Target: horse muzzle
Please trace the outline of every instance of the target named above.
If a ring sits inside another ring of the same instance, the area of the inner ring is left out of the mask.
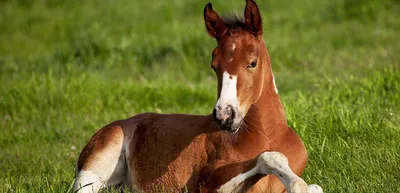
[[[231,133],[234,133],[238,131],[240,124],[235,124],[236,119],[240,117],[236,116],[238,115],[238,109],[230,105],[229,105],[225,107],[217,106],[213,111],[213,117],[216,122],[221,130],[224,131]]]

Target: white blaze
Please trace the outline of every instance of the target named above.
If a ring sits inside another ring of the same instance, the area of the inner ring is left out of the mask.
[[[226,108],[229,104],[233,107],[239,107],[239,103],[237,97],[237,76],[233,75],[230,75],[226,70],[223,74],[222,81],[222,86],[219,99],[218,99],[215,107],[218,111],[220,107],[221,108]]]
[[[237,187],[238,189],[238,186],[248,178],[249,178],[255,175],[259,172],[257,167],[254,168],[244,173],[240,174],[233,178],[229,181],[221,186],[217,191],[219,193],[230,193],[234,192]]]

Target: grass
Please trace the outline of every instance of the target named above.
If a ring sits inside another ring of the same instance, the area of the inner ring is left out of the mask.
[[[30,1],[18,0],[1,0],[0,6],[0,192],[66,192],[70,190],[74,174],[74,165],[80,151],[95,131],[113,120],[126,118],[145,111],[169,113],[209,114],[216,99],[216,80],[209,63],[215,43],[205,32],[202,11],[207,1],[181,0],[166,1],[98,0],[77,1],[43,0]],[[303,177],[307,182],[319,184],[328,192],[399,192],[400,174],[400,61],[400,3],[395,0],[352,0],[320,1],[268,0],[259,3],[264,21],[264,37],[272,59],[277,85],[286,110],[289,124],[299,133],[309,151],[310,159]],[[214,8],[220,13],[226,13],[234,9],[243,11],[245,1],[213,1]]]

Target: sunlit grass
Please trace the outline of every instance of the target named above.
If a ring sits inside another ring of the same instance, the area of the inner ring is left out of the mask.
[[[209,114],[216,100],[216,80],[209,64],[215,42],[206,34],[202,15],[203,7],[209,1],[133,1],[129,0],[109,1],[104,0],[72,1],[28,1],[0,1],[0,192],[69,192],[74,177],[75,165],[79,152],[96,130],[113,120],[126,118],[142,112]],[[300,134],[309,152],[310,160],[303,177],[307,182],[320,184],[327,192],[399,192],[400,126],[400,43],[400,5],[394,0],[382,1],[350,0],[326,1],[309,0],[303,1],[272,0],[259,3],[264,23],[264,37],[271,56],[278,89],[285,107],[289,124]],[[214,8],[219,12],[226,13],[234,9],[243,11],[244,1],[214,1]]]

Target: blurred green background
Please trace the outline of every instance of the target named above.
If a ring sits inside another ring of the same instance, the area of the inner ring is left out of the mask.
[[[142,112],[209,114],[216,100],[216,82],[214,73],[210,68],[211,52],[217,43],[206,34],[203,19],[203,8],[208,1],[198,0],[145,1],[125,0],[87,0],[83,1],[63,0],[0,0],[0,192],[66,192],[70,190],[74,175],[74,166],[80,151],[95,131],[113,120],[126,118]],[[301,136],[309,152],[310,160],[303,177],[308,183],[316,183],[322,186],[326,192],[400,192],[400,114],[400,0],[302,0],[258,0],[258,4],[263,16],[264,38],[270,53],[278,88],[285,107],[289,123]],[[245,0],[213,0],[213,7],[221,15],[237,10],[241,14],[245,5]]]

